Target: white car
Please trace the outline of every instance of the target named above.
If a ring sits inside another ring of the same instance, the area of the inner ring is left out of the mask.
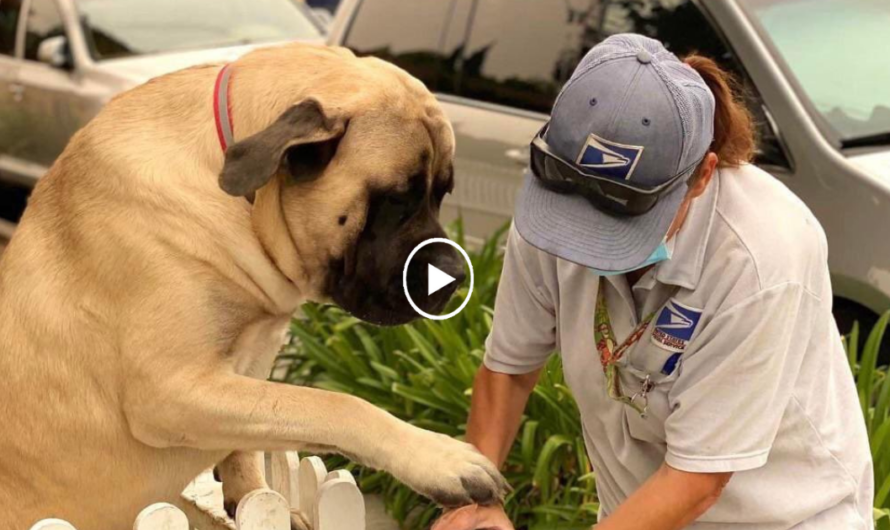
[[[325,29],[310,9],[298,1],[285,0],[0,0],[0,243],[19,218],[30,190],[62,151],[73,134],[84,125],[116,94],[163,74],[202,63],[230,61],[260,45],[295,40],[324,43]]]

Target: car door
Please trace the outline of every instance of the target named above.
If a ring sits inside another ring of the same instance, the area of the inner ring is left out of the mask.
[[[834,298],[833,310],[842,333],[848,332],[857,319],[860,324],[862,342],[880,315],[890,307],[890,253],[883,227],[890,225],[886,180],[880,180],[889,164],[879,158],[886,147],[844,148],[838,126],[866,124],[867,118],[853,119],[844,111],[847,95],[861,97],[866,102],[887,91],[879,77],[888,71],[874,65],[886,64],[887,55],[874,47],[860,45],[862,40],[871,38],[880,43],[887,42],[887,10],[885,2],[827,2],[817,11],[801,3],[704,0],[703,4],[734,44],[771,109],[793,165],[789,171],[781,172],[765,165],[766,170],[780,178],[814,213],[824,230],[828,243],[828,261]],[[859,153],[876,156],[875,169],[857,167],[850,157]],[[832,38],[806,46],[811,35],[818,35],[827,28],[833,31]],[[890,336],[885,335],[884,357],[890,354]],[[880,112],[876,106],[871,116],[878,118]],[[812,16],[804,24],[800,20],[803,15]]]
[[[15,149],[15,130],[19,127],[15,124],[20,120],[15,113],[21,98],[21,88],[19,81],[20,60],[16,55],[16,45],[21,16],[22,0],[3,0],[0,4],[0,116],[4,117],[0,121],[0,173],[4,173],[4,168],[10,164],[10,152]]]
[[[24,15],[24,35],[22,59],[19,75],[19,82],[22,88],[20,110],[26,119],[18,133],[19,140],[12,155],[47,169],[61,153],[70,138],[82,124],[76,120],[77,111],[81,105],[82,82],[72,61],[60,67],[50,65],[40,61],[38,55],[39,46],[48,39],[59,36],[70,37],[58,0],[26,0]]]
[[[17,112],[21,93],[18,81],[20,59],[16,57],[16,52],[21,16],[22,0],[1,0],[0,5],[0,251],[13,232],[13,224],[21,216],[28,193],[17,185],[18,172],[13,169],[17,167],[16,161],[11,158],[10,152],[16,141],[15,132],[22,118]]]

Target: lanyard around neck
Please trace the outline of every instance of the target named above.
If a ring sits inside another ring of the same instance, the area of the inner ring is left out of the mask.
[[[600,277],[598,289],[594,320],[594,338],[606,379],[609,397],[632,407],[643,416],[645,416],[648,403],[648,393],[652,386],[648,376],[643,382],[640,391],[628,397],[622,392],[620,378],[618,372],[618,362],[631,347],[639,341],[658,312],[653,312],[645,317],[630,334],[625,341],[616,347],[616,343],[606,300],[605,293],[605,281]]]
[[[600,354],[600,358],[604,368],[608,364],[616,362],[621,359],[626,351],[640,339],[656,315],[657,311],[650,314],[644,318],[630,334],[624,342],[616,347],[616,342],[605,296],[605,283],[601,277],[599,282],[595,314],[595,321],[594,332],[597,349]]]

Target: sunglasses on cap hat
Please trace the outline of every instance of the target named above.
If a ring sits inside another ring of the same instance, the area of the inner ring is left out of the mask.
[[[670,191],[702,161],[700,159],[656,187],[642,188],[604,176],[581,170],[578,166],[569,162],[552,152],[544,138],[547,128],[546,124],[530,143],[530,164],[532,172],[546,188],[554,192],[574,194],[584,197],[595,206],[620,215],[635,216],[645,214],[656,205],[660,197]]]

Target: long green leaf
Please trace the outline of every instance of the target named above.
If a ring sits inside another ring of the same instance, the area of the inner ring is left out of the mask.
[[[553,479],[553,474],[552,465],[558,451],[562,446],[571,445],[572,439],[564,435],[553,435],[547,439],[539,454],[535,467],[533,484],[541,490],[541,494],[545,498],[549,497]]]
[[[521,439],[521,460],[523,464],[527,469],[531,469],[534,464],[534,454],[536,450],[536,435],[539,424],[539,422],[534,420],[528,420],[523,427]]]

